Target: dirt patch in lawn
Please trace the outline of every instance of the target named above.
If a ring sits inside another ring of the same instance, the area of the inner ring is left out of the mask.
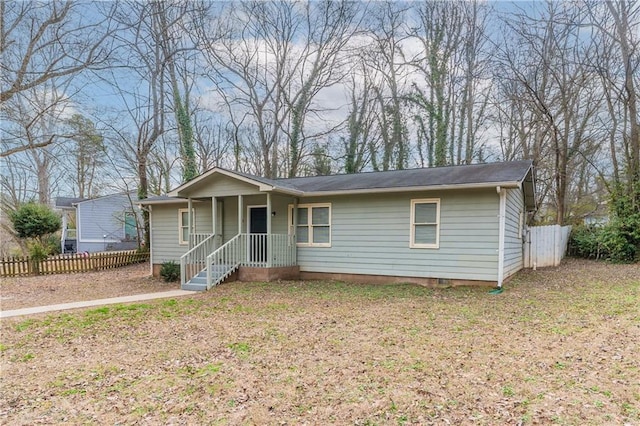
[[[229,283],[191,297],[2,320],[1,365],[0,424],[354,424],[358,425],[389,424],[568,424],[573,425],[640,424],[640,266],[569,261],[561,267],[520,273],[501,295],[490,295],[486,288],[430,289],[412,285],[356,285],[332,282]]]
[[[143,263],[120,268],[96,272],[69,274],[61,274],[25,277],[7,278],[0,278],[0,309],[7,310],[105,298],[172,290],[179,288],[179,283],[168,283],[150,276],[149,263]]]

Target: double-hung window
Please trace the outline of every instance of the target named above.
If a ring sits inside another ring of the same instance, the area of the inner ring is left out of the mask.
[[[297,208],[297,212],[293,211],[293,206],[290,206],[289,222],[292,230],[295,232],[298,246],[319,247],[331,247],[331,203],[317,204],[300,204]],[[294,224],[294,213],[297,215],[297,224],[295,224],[295,230],[293,230]]]
[[[179,237],[179,245],[185,245],[189,244],[189,216],[188,209],[179,209],[178,217]],[[191,230],[192,233],[195,232],[195,221],[193,221],[194,224]],[[195,217],[195,209],[192,213],[192,218]]]
[[[415,199],[411,201],[411,213],[410,248],[439,248],[440,206],[440,199]]]

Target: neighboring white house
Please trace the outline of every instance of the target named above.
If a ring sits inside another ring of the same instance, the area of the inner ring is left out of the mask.
[[[141,204],[151,213],[151,260],[153,271],[157,275],[162,262],[181,261],[183,289],[205,290],[235,274],[238,279],[323,278],[376,281],[408,281],[447,284],[483,283],[502,285],[503,281],[523,267],[523,247],[528,215],[535,207],[533,164],[529,161],[512,162],[283,179],[269,179],[218,168],[212,169],[171,191],[168,195],[141,200]]]
[[[95,252],[134,249],[138,247],[138,241],[141,230],[140,208],[137,204],[136,190],[89,199],[57,197],[55,207],[62,211],[62,228],[61,245],[63,253],[88,252]]]

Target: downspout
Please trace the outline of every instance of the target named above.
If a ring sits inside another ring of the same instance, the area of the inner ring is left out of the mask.
[[[498,271],[497,288],[501,289],[504,278],[504,267],[505,245],[506,212],[506,190],[497,185],[496,190],[500,197],[499,208],[499,235],[498,258]]]
[[[152,245],[153,239],[153,221],[152,206],[148,204],[147,209],[148,207],[149,217],[149,239],[150,243],[148,248],[149,252],[149,256],[150,270],[151,276],[153,276],[153,243]]]
[[[291,232],[292,244],[294,251],[293,258],[294,266],[298,265],[297,260],[297,238],[298,216],[298,206],[299,200],[296,196],[293,201],[293,205],[292,218],[293,228]]]

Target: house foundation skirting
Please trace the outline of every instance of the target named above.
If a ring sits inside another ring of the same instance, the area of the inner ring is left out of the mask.
[[[295,280],[299,279],[299,266],[279,267],[266,268],[254,267],[245,267],[241,266],[238,270],[231,274],[224,282],[241,281],[267,281],[265,282],[280,280]],[[152,273],[154,277],[159,277],[162,264],[153,264]]]
[[[300,273],[298,266],[264,268],[256,267],[247,267],[241,266],[237,272],[237,280],[242,281],[263,281],[265,282],[281,280],[295,280],[299,279]]]
[[[243,281],[247,282],[256,281],[267,282],[281,280],[331,280],[367,284],[399,284],[410,283],[430,287],[450,287],[467,286],[496,287],[497,281],[431,278],[375,275],[336,273],[306,272],[299,270],[299,266],[290,266],[288,267],[274,267],[270,268],[252,267],[241,267],[227,278],[224,282]],[[153,264],[153,276],[158,277],[162,264]]]
[[[335,273],[305,272],[301,270],[299,278],[302,280],[332,280],[366,284],[400,284],[409,283],[421,285],[427,287],[446,287],[469,286],[494,287],[497,285],[497,281],[472,280],[454,279],[446,279],[415,277],[390,276],[357,274]]]

